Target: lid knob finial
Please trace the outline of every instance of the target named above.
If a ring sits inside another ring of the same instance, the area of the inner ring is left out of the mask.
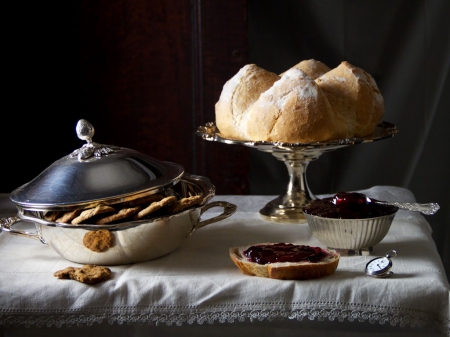
[[[92,137],[94,136],[95,130],[91,123],[84,119],[80,119],[77,124],[76,126],[76,130],[78,138],[85,140],[89,143],[92,143]]]
[[[78,138],[82,140],[86,140],[87,143],[82,146],[81,148],[74,151],[69,155],[72,157],[78,157],[78,160],[81,161],[88,159],[93,156],[99,157],[113,153],[115,151],[113,146],[108,146],[96,143],[91,140],[95,132],[95,130],[91,123],[84,119],[80,119],[76,126],[76,131]]]

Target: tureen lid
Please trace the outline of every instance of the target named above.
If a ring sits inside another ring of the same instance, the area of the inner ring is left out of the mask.
[[[99,144],[92,141],[95,130],[88,121],[82,119],[77,123],[76,131],[79,138],[88,142],[79,149],[53,163],[34,179],[13,191],[10,195],[10,199],[19,206],[40,210],[71,209],[89,207],[101,203],[112,204],[126,201],[161,192],[166,188],[174,185],[179,182],[184,172],[184,168],[178,164],[154,159],[132,149]]]

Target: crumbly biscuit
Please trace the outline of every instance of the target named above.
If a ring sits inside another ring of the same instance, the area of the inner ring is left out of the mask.
[[[112,223],[116,221],[124,219],[133,215],[140,211],[142,208],[142,206],[135,206],[137,207],[125,208],[118,211],[118,212],[99,219],[95,221],[95,224],[100,224],[98,225]]]
[[[80,224],[93,217],[100,214],[116,212],[116,209],[113,207],[105,205],[99,205],[94,208],[88,209],[80,213],[80,215],[73,219],[71,223],[74,224]]]
[[[143,209],[139,212],[133,217],[133,220],[141,219],[161,208],[172,203],[176,202],[176,197],[174,196],[168,196],[159,201],[155,202],[152,202],[150,205]]]
[[[55,220],[55,222],[65,223],[69,223],[78,216],[79,216],[82,211],[83,210],[78,209],[77,210],[69,211],[65,212],[62,216]]]
[[[61,279],[71,279],[70,274],[74,272],[75,268],[76,267],[66,267],[65,269],[57,271],[52,275],[55,277]]]
[[[44,218],[45,220],[52,221],[56,221],[63,213],[63,211],[49,211],[45,214]]]
[[[102,282],[111,279],[112,273],[110,269],[106,267],[99,266],[93,265],[84,265],[81,267],[68,267],[62,270],[55,272],[53,276],[60,279],[70,279],[78,281],[82,283],[93,284]]]
[[[180,199],[168,207],[168,211],[171,213],[176,213],[187,208],[200,203],[203,200],[202,195],[194,195],[196,196],[192,196]]]
[[[85,234],[83,238],[83,243],[85,247],[93,251],[98,252],[103,252],[112,247],[114,241],[114,237],[110,231],[105,229],[100,229],[102,230],[90,231]]]
[[[148,205],[148,204],[153,202],[162,200],[165,196],[161,194],[153,194],[144,197],[128,201],[121,204],[120,205],[120,206],[125,207],[133,207],[143,205]]]

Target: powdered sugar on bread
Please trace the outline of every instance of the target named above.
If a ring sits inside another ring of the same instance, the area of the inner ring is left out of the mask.
[[[264,92],[254,104],[248,108],[247,125],[243,125],[246,131],[244,134],[248,139],[258,141],[274,141],[298,143],[306,143],[318,141],[326,141],[341,138],[345,136],[344,126],[335,115],[326,97],[313,79],[300,69],[292,68],[283,74],[280,80],[276,81],[271,88]]]
[[[273,83],[279,79],[279,76],[274,73],[265,70],[253,64],[249,64],[240,69],[238,73],[225,83],[219,99],[215,106],[216,124],[220,131],[228,137],[242,139],[245,137],[242,132],[243,115],[246,110],[250,106],[259,98],[260,94],[272,86]]]
[[[365,71],[360,68],[356,67],[345,61],[343,61],[340,65],[315,80],[322,89],[336,113],[346,122],[350,137],[364,137],[373,133],[376,127],[381,121],[384,114],[384,101],[373,77]]]
[[[294,66],[293,67],[293,68],[297,68],[305,72],[307,75],[313,79],[316,79],[330,70],[331,70],[328,66],[321,62],[317,60],[313,59],[308,59],[310,60],[303,60]],[[281,77],[284,73],[280,75]]]

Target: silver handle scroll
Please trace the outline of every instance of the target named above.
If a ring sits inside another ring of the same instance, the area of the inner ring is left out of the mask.
[[[376,203],[386,205],[390,205],[395,206],[401,209],[413,211],[417,211],[427,215],[432,215],[436,213],[440,208],[440,206],[436,203],[428,203],[424,204],[418,203],[408,203],[392,202],[376,201]]]

